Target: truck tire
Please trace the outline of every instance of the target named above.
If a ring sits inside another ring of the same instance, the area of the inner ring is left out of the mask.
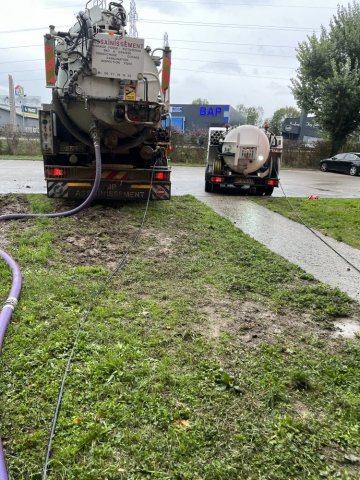
[[[206,181],[205,182],[205,192],[208,192],[209,193],[213,191],[212,184],[210,182]]]
[[[255,195],[258,196],[271,196],[273,192],[274,188],[275,187],[256,187],[256,191]]]
[[[275,187],[266,187],[265,190],[265,196],[271,196],[273,192],[274,188]]]

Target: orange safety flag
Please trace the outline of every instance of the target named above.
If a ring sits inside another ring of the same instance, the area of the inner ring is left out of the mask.
[[[166,90],[170,89],[169,88],[170,81],[171,61],[171,50],[169,47],[165,47],[164,50],[163,58],[162,73],[162,93],[165,94]]]
[[[46,87],[54,87],[56,82],[55,67],[55,39],[44,35],[45,58],[46,82]]]

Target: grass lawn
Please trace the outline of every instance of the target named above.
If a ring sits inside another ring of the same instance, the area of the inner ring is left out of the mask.
[[[307,225],[321,232],[338,240],[346,243],[356,248],[360,248],[360,199],[327,199],[311,200],[300,198],[290,198],[289,200],[294,209],[292,209],[286,198],[279,198],[272,197],[268,198],[262,198],[252,199],[259,204],[300,223],[299,215]]]
[[[360,341],[333,337],[333,320],[345,317],[360,318],[360,308],[343,293],[324,285],[242,233],[229,222],[191,196],[151,204],[143,234],[124,270],[108,284],[83,328],[66,387],[53,450],[50,480],[122,480],[159,479],[163,480],[358,479],[360,474]],[[97,205],[72,218],[6,223],[7,248],[22,266],[24,281],[22,296],[6,338],[0,364],[1,428],[11,480],[40,479],[48,436],[59,385],[79,318],[132,240],[143,214],[144,205],[133,204],[112,206]],[[34,211],[60,210],[62,204],[38,195],[0,197],[0,210],[18,209],[21,202]],[[7,268],[0,263],[0,301],[7,297],[10,281]]]

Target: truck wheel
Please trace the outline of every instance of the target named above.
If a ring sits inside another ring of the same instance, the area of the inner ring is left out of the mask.
[[[265,188],[263,187],[255,187],[255,190],[254,195],[259,196],[264,196],[265,194]]]
[[[265,191],[264,195],[267,196],[271,196],[273,192],[274,188],[275,187],[267,187],[266,189],[265,187]]]
[[[211,192],[213,191],[212,184],[210,182],[206,181],[205,182],[205,192]]]

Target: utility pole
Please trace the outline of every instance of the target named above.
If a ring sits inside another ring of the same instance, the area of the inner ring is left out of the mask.
[[[138,15],[136,9],[136,5],[135,0],[131,0],[130,3],[130,9],[128,17],[129,19],[129,36],[137,38],[138,37],[138,33],[136,25],[136,21],[138,20]]]
[[[16,118],[16,108],[15,104],[14,85],[12,75],[8,75],[9,83],[9,99],[10,119],[10,127],[12,130],[16,130],[17,125]]]
[[[168,33],[166,32],[164,33],[163,42],[163,48],[169,47],[169,42]]]

